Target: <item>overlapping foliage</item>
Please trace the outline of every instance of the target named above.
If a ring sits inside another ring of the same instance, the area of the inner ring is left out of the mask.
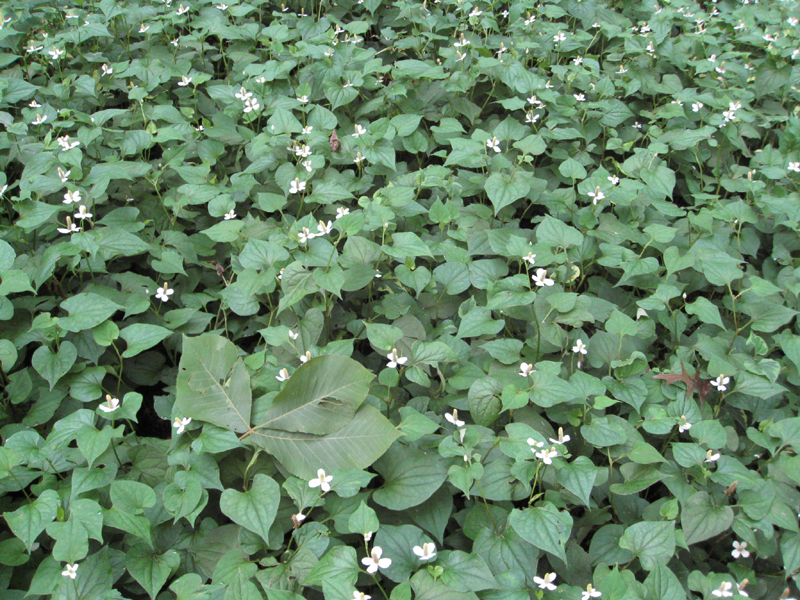
[[[0,364],[2,368],[0,503],[7,528],[0,534],[0,592],[3,598],[294,600],[301,598],[674,600],[744,596],[769,599],[792,596],[800,566],[800,451],[798,294],[800,290],[800,35],[798,2],[461,1],[211,2],[7,0],[0,7],[0,219]]]

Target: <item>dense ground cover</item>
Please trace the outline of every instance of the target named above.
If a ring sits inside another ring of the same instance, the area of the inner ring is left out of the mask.
[[[293,600],[301,598],[423,600],[789,598],[800,570],[800,456],[798,295],[800,291],[800,27],[798,2],[458,1],[210,2],[8,0],[0,6],[0,363],[3,388],[0,415],[0,594],[3,598]]]

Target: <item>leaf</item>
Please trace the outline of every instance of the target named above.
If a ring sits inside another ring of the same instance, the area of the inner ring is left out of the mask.
[[[338,431],[349,422],[366,397],[374,375],[353,359],[340,355],[324,355],[313,358],[298,368],[286,384],[283,390],[274,398],[270,407],[262,417],[255,429],[275,429],[290,432],[324,435]]]
[[[277,458],[286,469],[296,476],[307,480],[315,477],[318,469],[322,468],[329,473],[339,469],[363,469],[370,465],[386,451],[400,434],[392,423],[385,418],[377,409],[363,404],[356,412],[352,420],[336,432],[324,436],[267,429],[256,429],[248,436],[253,442]]]
[[[520,169],[518,169],[510,176],[504,174],[496,173],[490,175],[485,184],[485,190],[494,207],[494,214],[497,215],[503,208],[524,197],[528,194],[531,186],[530,181],[530,176]]]
[[[495,588],[498,584],[483,558],[476,554],[470,554],[457,550],[446,553],[442,552],[437,565],[443,567],[442,582],[451,588],[461,592],[476,592]]]
[[[366,534],[378,531],[380,526],[377,515],[374,510],[370,508],[362,501],[357,508],[351,515],[348,521],[348,528],[351,533]]]
[[[180,556],[176,550],[168,550],[163,554],[159,554],[150,550],[142,544],[136,544],[125,553],[125,566],[130,574],[145,590],[152,600],[154,600],[170,576],[178,567],[180,563]]]
[[[684,502],[681,512],[681,525],[687,545],[704,541],[727,531],[733,523],[734,515],[733,510],[728,506],[718,506],[707,492],[697,492]]]
[[[497,380],[491,377],[485,377],[475,381],[470,387],[468,394],[468,398],[470,413],[477,424],[488,427],[497,419],[502,409],[501,399],[502,387]]]
[[[657,563],[654,568],[650,572],[644,583],[648,593],[646,600],[686,600],[686,593],[680,581],[667,565],[666,560],[662,563]]]
[[[433,433],[440,428],[440,424],[421,414],[412,407],[405,406],[399,409],[401,421],[398,427],[408,441],[415,441],[422,437]]]
[[[666,564],[675,552],[675,523],[671,521],[656,522],[646,521],[633,524],[627,528],[619,542],[621,548],[630,550],[634,556],[638,557],[644,569],[650,571],[656,568],[660,562]]]
[[[220,508],[223,513],[236,523],[259,535],[265,543],[269,545],[269,531],[274,521],[280,501],[280,487],[273,479],[263,473],[257,473],[254,477],[250,487],[247,491],[241,492],[231,489],[224,490],[220,499]]]
[[[673,384],[679,381],[685,383],[687,388],[686,397],[690,398],[695,390],[697,390],[702,404],[710,390],[710,380],[704,380],[699,377],[699,369],[696,373],[694,377],[690,376],[686,370],[682,360],[681,361],[682,373],[678,374],[674,373],[667,373],[655,375],[651,378],[664,380],[669,384]]]
[[[405,582],[413,572],[418,569],[421,563],[418,556],[413,553],[413,547],[431,541],[423,531],[412,525],[405,524],[400,526],[382,525],[375,538],[375,544],[383,549],[383,556],[392,560],[392,564],[388,568],[380,571],[387,577],[397,583]]]
[[[561,221],[556,219],[547,214],[536,229],[536,235],[539,242],[549,245],[554,248],[568,248],[572,246],[582,246],[584,238],[582,233],[573,227],[565,224]]]
[[[573,520],[569,513],[560,511],[550,502],[546,502],[541,506],[523,510],[513,509],[509,517],[509,524],[520,537],[542,550],[549,552],[562,560],[566,561],[565,547],[571,531]]]
[[[437,454],[398,445],[394,445],[372,466],[384,478],[384,484],[372,494],[376,503],[391,510],[400,511],[421,504],[440,488],[447,476],[447,469]]]
[[[31,363],[36,371],[48,382],[51,391],[56,383],[71,369],[75,362],[78,354],[76,346],[67,340],[61,342],[58,352],[54,354],[47,346],[40,346],[34,353],[32,357]]]
[[[128,326],[120,331],[120,336],[127,342],[128,346],[122,354],[122,358],[130,358],[154,346],[173,333],[171,330],[155,325],[138,323]]]
[[[69,316],[60,318],[58,324],[61,329],[72,332],[78,332],[96,327],[107,319],[122,307],[116,303],[102,296],[92,293],[79,293],[61,302],[61,308],[69,312]]]
[[[183,336],[183,351],[180,359],[177,386],[176,403],[183,416],[207,422],[241,433],[248,431],[252,404],[249,375],[243,361],[238,356],[236,346],[226,338],[213,334],[205,334],[197,337]]]
[[[24,542],[28,552],[32,551],[33,544],[38,536],[44,531],[45,527],[55,519],[60,502],[58,494],[53,490],[43,490],[39,497],[31,503],[24,505],[12,512],[7,512],[3,515],[13,533]]]
[[[598,469],[590,459],[584,456],[579,456],[570,463],[558,469],[558,482],[580,499],[588,508],[590,505],[590,497],[597,475]]]

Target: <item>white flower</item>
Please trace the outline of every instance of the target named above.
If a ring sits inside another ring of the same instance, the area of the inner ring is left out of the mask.
[[[434,543],[426,542],[421,546],[415,546],[412,551],[419,557],[421,561],[426,561],[431,559],[436,556],[435,547]]]
[[[334,50],[330,48],[328,48],[324,53],[324,55],[328,57],[332,57],[334,53]]]
[[[167,282],[164,282],[163,287],[159,288],[156,292],[155,297],[163,302],[167,301],[170,295],[174,294],[174,289],[170,289]]]
[[[361,153],[359,150],[357,153],[357,155],[354,159],[354,163],[357,164],[361,163],[365,158]]]
[[[533,364],[529,364],[523,361],[520,366],[520,371],[519,375],[525,377],[529,376],[534,370]]]
[[[139,33],[143,33],[147,31],[149,28],[150,27],[144,24],[141,24],[140,26]]]
[[[250,98],[245,99],[245,106],[243,109],[243,113],[248,113],[253,111],[257,111],[260,107],[260,105],[256,99]]]
[[[32,41],[31,41],[29,46],[27,49],[27,53],[33,53],[43,49],[43,46],[36,46],[34,42]]]
[[[306,170],[308,173],[312,172],[313,168],[312,164],[310,160],[306,160],[301,163],[301,164]]]
[[[618,185],[620,180],[619,177],[615,176],[610,176],[606,178],[611,182],[611,184],[615,186]]]
[[[255,79],[255,81],[258,83],[262,84],[266,82],[266,78],[262,76],[260,76]]]
[[[582,592],[582,596],[581,600],[588,600],[591,598],[597,598],[601,596],[601,592],[593,588],[592,584],[588,584],[586,591]]]
[[[633,127],[637,129],[641,129],[642,127],[642,123],[641,125],[638,121],[633,124]]]
[[[582,93],[578,93],[580,94],[573,94],[574,98],[578,101],[581,102],[585,101],[585,95]]]
[[[734,595],[730,591],[733,586],[732,582],[723,582],[717,590],[712,591],[712,594],[717,597],[730,597]]]
[[[36,115],[36,119],[31,123],[34,125],[38,125],[44,123],[48,118],[47,114],[43,116],[38,113]]]
[[[300,334],[290,330],[288,334],[290,339],[294,340],[298,339],[298,338]]]
[[[308,240],[312,239],[318,235],[310,232],[307,227],[303,227],[300,233],[298,233],[298,238],[300,242],[304,244],[308,242]]]
[[[720,453],[714,453],[712,449],[711,451],[710,448],[707,452],[706,458],[704,462],[709,463],[717,461],[720,457]]]
[[[180,3],[179,8],[176,12],[178,16],[182,15],[189,11],[191,9],[189,6],[185,7],[181,4]]]
[[[374,277],[377,278],[382,278],[382,273],[378,270],[377,269]]]
[[[357,138],[366,133],[367,133],[367,131],[364,127],[359,124],[355,124],[355,133],[351,134],[351,137],[353,137]]]
[[[546,573],[543,578],[535,577],[534,576],[533,581],[538,585],[540,589],[553,591],[557,589],[557,587],[551,583],[556,579],[556,573]]]
[[[92,218],[93,214],[86,212],[86,205],[80,205],[77,213],[73,214],[75,219],[82,220],[88,218]]]
[[[486,146],[491,149],[498,153],[501,152],[500,146],[497,137],[493,137],[493,138],[487,140],[486,142]]]
[[[176,39],[171,40],[171,42],[170,42],[173,46],[178,47],[179,43],[179,38],[174,38]]]
[[[528,113],[527,112],[525,120],[527,124],[528,123],[534,124],[539,120],[540,116],[539,114]]]
[[[29,104],[28,106],[32,108],[37,108],[41,107],[41,104],[34,100],[32,100]]]
[[[535,262],[536,254],[530,253],[528,253],[528,255],[524,257],[523,256],[523,260],[527,262],[531,265],[535,265]]]
[[[65,53],[64,51],[58,48],[52,48],[48,53],[52,58],[53,60],[57,60],[59,57]]]
[[[549,441],[554,444],[558,444],[563,445],[570,441],[571,437],[568,435],[564,435],[563,431],[563,427],[559,427],[558,432],[558,439],[550,438],[549,437]]]
[[[112,74],[113,72],[113,68],[109,67],[106,63],[101,66],[101,71],[103,76]]]
[[[544,446],[544,442],[534,440],[533,438],[529,438],[528,437],[527,442],[531,447],[531,451],[535,453],[536,452],[535,448],[540,448]]]
[[[359,591],[354,591],[353,596],[353,600],[370,600],[371,596]]]
[[[244,87],[240,87],[240,91],[235,94],[235,97],[243,101],[244,101],[253,96],[252,92],[248,92]]]
[[[298,178],[296,178],[290,183],[290,187],[289,191],[291,194],[295,194],[306,189],[306,182],[302,181]]]
[[[747,550],[748,544],[747,542],[734,541],[733,544],[734,550],[732,551],[732,555],[735,559],[744,558],[748,558],[750,554],[750,550]]]
[[[573,353],[587,354],[587,348],[586,344],[583,343],[581,339],[577,339],[579,340],[576,340],[576,344],[572,349]]]
[[[71,565],[67,563],[66,570],[61,573],[63,577],[68,577],[74,580],[76,577],[77,570],[79,566],[78,564]]]
[[[223,10],[227,10],[228,7],[229,6],[223,3],[221,4],[215,6],[215,7],[220,10],[225,11]]]
[[[363,533],[363,537],[365,542],[369,542],[371,540],[373,533],[374,532],[370,531],[364,534]]]
[[[303,134],[309,134],[313,130],[313,126],[309,126],[311,125],[303,127],[303,128],[301,132]]]
[[[555,282],[551,279],[547,278],[547,269],[540,268],[536,270],[536,274],[532,276],[533,281],[536,285],[540,287],[547,286],[553,286]]]
[[[354,86],[352,85],[354,84],[349,81],[351,80],[349,80],[341,87],[346,88]]]
[[[553,37],[553,41],[557,43],[562,42],[566,40],[566,35],[561,31],[560,31]]]
[[[597,205],[599,201],[604,200],[605,196],[598,185],[593,192],[589,192],[588,194],[593,200],[593,205]]]
[[[177,434],[181,434],[185,431],[185,427],[193,420],[190,418],[183,418],[175,417],[173,423],[173,427],[177,429]]]
[[[68,190],[68,192],[64,194],[63,199],[64,197],[63,204],[77,203],[81,201],[80,191],[76,191],[73,192]]]
[[[323,221],[319,221],[317,228],[319,232],[316,236],[321,236],[326,234],[330,234],[332,230],[332,223],[330,220],[326,225]]]
[[[311,148],[305,144],[294,149],[296,155],[301,157],[306,158],[312,154]]]
[[[682,422],[679,426],[679,432],[682,433],[690,429],[691,429],[692,425],[691,423],[687,421],[687,419],[685,415],[681,415]]]
[[[552,458],[558,457],[558,452],[553,446],[548,450],[542,450],[539,452],[535,453],[536,458],[541,460],[548,465],[552,464]]]
[[[475,7],[468,16],[471,17],[475,17],[479,16],[484,13],[476,7]]]
[[[80,231],[80,228],[74,223],[72,221],[70,217],[66,217],[66,228],[57,228],[58,233],[67,234]]]
[[[284,273],[285,268],[281,268],[277,276],[277,279],[280,280],[282,279],[283,271]]]
[[[187,86],[192,82],[192,78],[190,77],[182,76],[182,77],[181,81],[176,85],[183,87]]]
[[[371,574],[376,573],[379,568],[385,569],[389,567],[392,563],[391,559],[385,558],[381,558],[382,550],[379,546],[374,546],[369,557],[365,557],[361,561],[363,565],[367,566],[367,572]]]
[[[725,376],[721,375],[715,379],[711,381],[711,385],[715,386],[718,391],[726,391],[727,385],[730,381],[730,377]]]
[[[78,141],[71,142],[69,134],[58,138],[57,139],[58,144],[62,147],[62,151],[67,151],[75,148],[80,145],[80,142]]]
[[[309,487],[314,488],[319,487],[323,492],[327,492],[331,490],[330,483],[334,477],[330,475],[327,475],[323,469],[318,469],[317,474],[317,478],[313,479],[309,481]]]
[[[800,173],[800,162],[789,162],[788,169],[788,170]]]
[[[349,208],[338,207],[337,209],[336,220],[337,220],[349,214]]]
[[[407,362],[408,358],[406,357],[402,357],[397,354],[397,349],[393,348],[391,353],[387,354],[387,358],[389,359],[388,368],[395,368],[399,365],[403,365]]]
[[[577,66],[580,66],[583,62],[583,57],[577,57],[573,59],[573,64]]]
[[[463,427],[466,423],[463,421],[458,419],[458,412],[455,408],[452,413],[445,413],[445,419],[456,427],[459,428]]]
[[[277,380],[281,382],[285,381],[289,379],[290,375],[287,369],[286,368],[282,368],[279,372],[279,373],[276,377]]]
[[[301,523],[306,519],[306,515],[302,514],[302,512],[296,513],[298,514],[293,515],[293,519],[299,523]]]
[[[223,216],[224,220],[230,220],[236,218],[236,214],[233,208],[230,211]]]
[[[118,398],[113,398],[107,394],[106,397],[106,403],[101,403],[99,407],[100,410],[106,413],[113,412],[119,408],[120,402]]]
[[[311,356],[310,351],[306,351],[305,354],[300,356],[299,358],[300,362],[304,364],[310,360]]]
[[[702,102],[697,102],[692,104],[692,108],[693,112],[697,112],[705,106]]]

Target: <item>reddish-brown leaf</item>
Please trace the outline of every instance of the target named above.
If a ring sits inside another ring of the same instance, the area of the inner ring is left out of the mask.
[[[698,392],[700,399],[702,405],[710,389],[710,381],[699,378],[699,369],[693,378],[687,371],[681,360],[682,373],[666,373],[655,375],[652,378],[665,380],[669,384],[673,384],[680,381],[686,385],[686,396],[690,398],[695,390]]]
[[[337,135],[335,129],[331,134],[329,140],[330,147],[332,152],[338,152],[341,147],[341,143]]]

